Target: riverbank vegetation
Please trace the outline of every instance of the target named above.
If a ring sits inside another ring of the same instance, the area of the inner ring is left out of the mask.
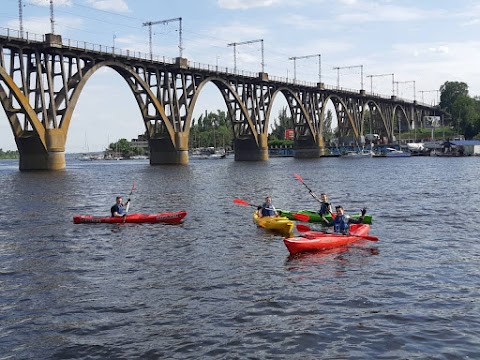
[[[4,150],[0,148],[0,159],[19,159],[19,152],[17,151],[10,151],[12,150],[2,151]]]

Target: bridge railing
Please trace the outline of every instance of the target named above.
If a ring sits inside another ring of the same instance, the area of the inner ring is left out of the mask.
[[[133,51],[116,47],[96,44],[83,41],[62,38],[62,45],[66,47],[84,51],[92,51],[107,54],[122,56],[135,59],[166,64],[175,64],[177,59],[163,56],[152,55],[138,51]],[[226,67],[187,61],[190,68],[215,72],[223,74],[241,76],[251,78],[258,78],[260,73],[240,70],[236,70]],[[13,29],[0,27],[0,36],[38,42],[46,42],[45,35],[41,35],[29,32],[23,32]],[[269,81],[277,82],[315,88],[319,87],[318,83],[289,78],[268,75]],[[322,89],[345,92],[355,93],[359,94],[359,90],[322,84]],[[373,97],[377,97],[380,99],[389,99],[392,97],[374,93],[367,93]],[[411,104],[411,100],[396,97],[396,101],[402,101]],[[426,107],[431,107],[429,104],[417,103]]]
[[[223,74],[234,75],[242,76],[252,78],[256,78],[258,77],[258,73],[254,72],[239,70],[230,69],[230,68],[222,66],[206,64],[188,61],[188,64],[189,68],[197,69],[200,70],[204,70]]]

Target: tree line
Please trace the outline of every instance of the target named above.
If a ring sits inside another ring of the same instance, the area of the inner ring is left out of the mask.
[[[440,108],[448,113],[445,123],[453,129],[459,134],[463,134],[466,139],[480,139],[480,97],[478,96],[471,97],[469,94],[468,85],[464,82],[452,82],[446,81],[440,88]]]

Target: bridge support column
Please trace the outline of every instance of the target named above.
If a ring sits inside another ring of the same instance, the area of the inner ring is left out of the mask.
[[[176,148],[175,146],[170,138],[154,138],[149,140],[150,150],[150,165],[156,165],[171,164],[186,165],[189,163],[188,150],[188,136],[184,133],[175,133],[175,138]]]
[[[324,150],[324,148],[319,146],[319,140],[318,137],[315,143],[312,139],[304,140],[296,140],[295,147],[295,153],[294,158],[319,158]],[[322,142],[323,145],[323,139]]]
[[[65,158],[65,144],[66,138],[64,132],[60,129],[46,129],[46,141],[48,149],[46,150],[38,135],[34,133],[28,134],[16,139],[17,146],[20,154],[19,168],[21,171],[38,170],[60,170],[64,169],[66,165]]]
[[[265,161],[269,159],[268,152],[268,145],[267,134],[259,134],[259,146],[254,138],[239,139],[235,139],[234,141],[235,161]]]

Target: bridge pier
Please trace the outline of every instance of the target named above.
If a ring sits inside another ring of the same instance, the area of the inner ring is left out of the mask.
[[[266,134],[259,134],[259,146],[254,138],[239,139],[235,139],[234,141],[235,161],[265,161],[269,159],[268,150],[268,143]]]
[[[154,138],[149,140],[150,152],[150,165],[160,165],[169,164],[186,165],[189,163],[188,148],[188,138],[185,133],[175,133],[175,143],[178,145],[175,147],[170,138]]]
[[[61,170],[66,167],[65,154],[65,142],[66,138],[64,132],[60,129],[47,129],[45,134],[46,136],[46,143],[48,148],[47,151],[38,134],[32,132],[16,139],[17,146],[19,151],[20,158],[19,163],[19,168],[21,171],[38,170]]]
[[[294,157],[299,159],[312,158],[318,158],[322,155],[324,151],[323,144],[323,139],[317,139],[317,142],[315,142],[311,139],[306,139],[297,139],[295,142],[295,153]]]

